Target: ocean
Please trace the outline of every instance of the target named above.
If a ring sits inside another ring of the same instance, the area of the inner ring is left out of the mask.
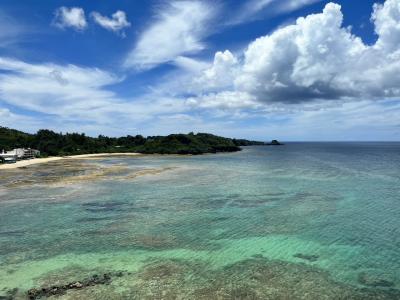
[[[135,157],[92,159],[54,162],[20,169],[0,171],[0,296],[16,299],[48,297],[56,299],[400,299],[400,143],[333,143],[288,143],[283,146],[260,146],[244,147],[242,152],[194,156],[174,156],[146,155]]]

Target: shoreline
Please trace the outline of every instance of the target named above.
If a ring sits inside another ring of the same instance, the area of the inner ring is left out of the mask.
[[[98,158],[114,156],[134,156],[143,155],[140,153],[98,153],[94,154],[87,154],[77,155],[65,156],[53,157],[41,158],[37,158],[26,160],[22,160],[15,162],[17,163],[5,164],[0,164],[0,170],[16,169],[19,168],[37,164],[42,164],[55,161],[75,159],[85,159]]]

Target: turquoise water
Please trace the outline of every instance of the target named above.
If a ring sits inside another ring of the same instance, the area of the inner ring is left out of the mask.
[[[63,285],[73,282],[86,280],[95,274],[111,274],[111,282],[95,284],[77,289],[70,289],[51,297],[65,299],[400,299],[400,143],[290,143],[282,147],[247,147],[240,153],[196,156],[150,156],[67,161],[34,166],[19,170],[0,171],[0,295],[24,300],[29,289]]]

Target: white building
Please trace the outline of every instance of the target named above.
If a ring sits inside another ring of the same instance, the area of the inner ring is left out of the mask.
[[[40,151],[34,149],[28,148],[17,148],[13,150],[5,152],[4,149],[0,155],[0,160],[2,160],[5,162],[14,162],[18,160],[27,159],[31,159],[36,157],[40,155]]]

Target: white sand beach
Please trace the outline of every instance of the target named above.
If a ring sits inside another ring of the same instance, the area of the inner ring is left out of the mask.
[[[77,159],[93,159],[105,157],[116,156],[133,156],[142,155],[139,153],[99,153],[97,154],[88,154],[68,156],[57,157],[39,158],[17,161],[16,163],[6,164],[0,164],[0,170],[13,169],[24,167],[36,164],[41,164],[56,161],[62,160]]]

